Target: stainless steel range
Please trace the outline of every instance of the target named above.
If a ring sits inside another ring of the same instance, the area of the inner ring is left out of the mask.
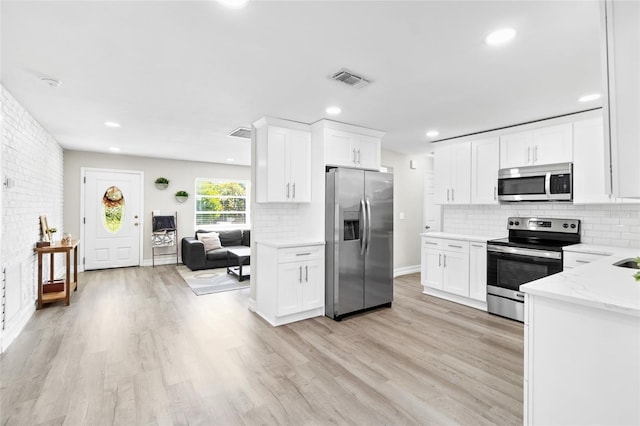
[[[508,222],[508,238],[487,241],[487,300],[488,312],[523,322],[524,318],[524,296],[519,290],[519,285],[563,271],[563,246],[580,243],[580,220],[525,217],[509,217]]]

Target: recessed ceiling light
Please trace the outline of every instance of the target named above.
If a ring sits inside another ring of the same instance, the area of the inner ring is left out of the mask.
[[[331,106],[326,108],[326,113],[330,115],[337,115],[341,113],[341,109],[339,107],[335,106]]]
[[[511,28],[503,28],[490,33],[485,39],[485,41],[488,45],[495,46],[504,44],[510,41],[515,37],[516,33],[515,29]]]
[[[594,93],[596,94],[591,94],[585,95],[579,98],[578,101],[581,102],[587,102],[599,99],[601,96],[600,94]]]
[[[109,148],[108,147],[109,151],[114,152],[120,152],[120,148],[116,147],[112,147],[114,146],[110,147]]]
[[[56,88],[61,86],[61,81],[48,77],[40,77],[40,80],[46,84],[52,87],[56,87]]]
[[[226,161],[229,162],[233,162],[235,161],[234,158],[227,158]]]
[[[426,136],[432,138],[434,138],[438,136],[439,134],[440,133],[436,130],[430,130],[426,132]]]
[[[113,128],[118,128],[122,126],[119,123],[110,121],[108,121],[104,123],[105,126]]]
[[[233,9],[240,9],[246,6],[248,2],[248,0],[217,0],[218,2],[226,7]]]

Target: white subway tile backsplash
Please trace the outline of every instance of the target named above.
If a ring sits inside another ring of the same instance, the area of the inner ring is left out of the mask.
[[[581,220],[582,230],[581,238],[583,243],[624,247],[640,247],[640,204],[580,205],[553,203],[521,203],[515,204],[479,206],[443,206],[443,231],[447,232],[477,235],[488,235],[496,238],[506,236],[507,232],[507,221],[510,216],[565,218],[577,219]]]

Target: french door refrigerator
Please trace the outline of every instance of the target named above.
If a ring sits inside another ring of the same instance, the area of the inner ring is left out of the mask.
[[[338,321],[347,315],[364,310],[381,306],[390,306],[393,299],[393,174],[346,168],[334,168],[326,172],[326,266],[325,315]]]

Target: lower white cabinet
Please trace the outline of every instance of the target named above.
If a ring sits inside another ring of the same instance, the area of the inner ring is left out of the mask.
[[[255,277],[256,283],[256,312],[271,324],[275,326],[317,316],[324,315],[324,242],[301,244],[257,242],[257,273]]]
[[[486,310],[486,243],[473,241],[422,236],[421,268],[421,281],[425,293],[460,303],[480,309]]]

